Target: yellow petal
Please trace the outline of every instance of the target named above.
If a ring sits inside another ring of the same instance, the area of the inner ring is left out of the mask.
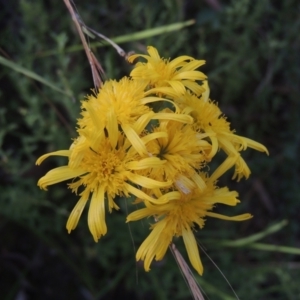
[[[155,256],[155,260],[158,261],[162,260],[165,255],[172,240],[172,234],[168,231],[167,231],[165,226],[163,227],[165,227],[163,231],[161,232],[159,241],[156,243]]]
[[[190,114],[195,110],[191,107],[188,106],[184,108],[181,112],[184,114]]]
[[[190,116],[182,114],[168,113],[156,113],[153,119],[166,120],[171,120],[183,123],[192,124],[193,122],[193,118]]]
[[[107,194],[106,193],[107,197],[109,209],[110,214],[111,213],[113,208],[117,210],[119,210],[120,209],[118,205],[114,202],[114,199],[111,195]]]
[[[141,156],[146,155],[148,155],[148,152],[144,143],[142,140],[130,125],[126,124],[122,124],[122,128],[126,136],[131,143],[132,145]]]
[[[179,200],[181,199],[181,195],[180,192],[176,191],[172,191],[174,192],[170,192],[165,194],[158,198],[158,201],[161,203],[168,203],[170,201],[175,200]]]
[[[117,145],[119,133],[118,128],[118,124],[116,114],[113,112],[115,111],[109,110],[107,114],[107,121],[106,130],[107,128],[110,143],[113,149],[115,149],[116,145]]]
[[[204,143],[203,142],[207,143],[207,142],[202,140],[202,139],[213,136],[216,136],[216,133],[212,132],[208,132],[204,133],[197,133],[196,135],[197,139],[201,140],[200,142]]]
[[[180,80],[184,79],[195,80],[203,80],[207,78],[207,76],[203,73],[199,71],[187,71],[185,72],[180,72],[175,75],[172,79],[173,80]]]
[[[102,131],[104,128],[104,121],[102,116],[102,118],[100,117],[98,112],[94,109],[93,103],[92,103],[85,101],[84,104],[85,104],[84,106],[88,113],[91,118],[92,121],[94,125],[97,129],[97,130]],[[90,97],[93,98],[93,96]]]
[[[145,96],[147,96],[153,94],[160,94],[167,95],[173,98],[174,98],[178,97],[178,93],[171,87],[155,87],[157,88],[153,88],[145,92]]]
[[[131,126],[135,132],[139,135],[145,128],[149,122],[152,118],[155,113],[151,111],[152,112],[147,113],[143,115],[133,124]],[[130,141],[127,138],[123,146],[125,150],[126,149],[129,148],[131,145]]]
[[[135,66],[133,70],[131,71],[130,75],[132,78],[136,78],[140,80],[143,79],[148,79],[152,77],[153,75],[153,70],[149,69],[148,70],[146,66],[145,68],[145,63],[142,63],[138,62]],[[148,60],[149,56],[143,55],[139,55],[137,56],[142,57]]]
[[[237,179],[235,180],[240,181],[241,178],[243,178],[243,175],[247,180],[251,173],[251,172],[248,166],[242,157],[241,158],[240,154],[236,162],[235,172],[232,178],[233,179]]]
[[[151,191],[156,198],[158,199],[163,196],[163,195],[160,189],[152,189],[152,191]],[[147,204],[150,204],[148,202],[144,202],[147,207]]]
[[[168,83],[174,90],[177,95],[178,96],[179,96],[183,95],[186,91],[185,86],[179,81],[174,80],[170,80],[169,82],[168,80]]]
[[[142,170],[148,168],[158,168],[162,166],[162,165],[166,163],[167,162],[159,159],[160,158],[154,157],[150,157],[148,158],[142,159],[139,161],[132,161],[127,163],[126,166],[128,169],[133,170]]]
[[[220,134],[219,136],[218,134],[218,139],[220,147],[221,147],[228,156],[234,156],[239,155],[238,151],[236,149],[231,141],[232,140],[229,140],[227,135],[224,135]]]
[[[167,138],[168,137],[168,133],[166,132],[155,132],[153,133],[148,134],[144,137],[142,137],[143,142],[146,144],[151,141],[155,139],[163,138]]]
[[[200,259],[197,243],[193,234],[190,228],[186,229],[182,229],[182,234],[185,246],[186,247],[189,259],[192,265],[197,271],[201,276],[203,273],[203,266]]]
[[[233,216],[231,217],[215,213],[211,212],[206,212],[206,215],[212,217],[224,220],[233,221],[244,221],[249,219],[253,217],[253,215],[246,213],[241,215]]]
[[[165,240],[167,239],[160,239],[161,233],[165,228],[165,224],[164,220],[161,221],[157,223],[156,223],[152,231],[146,239],[139,248],[136,255],[136,260],[144,260],[144,267],[146,271],[150,271],[150,265],[153,259],[157,253],[157,247],[159,243],[163,243],[166,246],[168,246],[170,241]]]
[[[147,113],[142,115],[132,126],[138,135],[139,134],[145,129],[149,122],[152,118],[155,113],[152,111],[151,111]]]
[[[147,104],[161,101],[167,101],[173,103],[173,102],[167,99],[160,97],[152,96],[148,96],[141,99],[141,103],[143,104]],[[151,91],[153,90],[155,93],[157,89],[155,88],[151,89],[146,92],[145,93],[146,96],[148,93],[150,94],[154,93]]]
[[[156,133],[151,133],[141,138],[145,145],[152,140],[160,138],[167,138],[168,136],[167,132],[154,132]],[[137,152],[135,148],[131,147],[128,151],[128,155],[132,156]],[[129,145],[126,145],[130,142],[126,142],[125,146],[126,144],[125,150],[128,146],[129,148]],[[147,153],[147,155],[151,156],[152,155],[151,153]],[[162,161],[161,159],[161,163],[165,163]]]
[[[238,157],[239,156],[228,156],[225,160],[214,172],[211,176],[210,175],[209,181],[213,182],[219,178],[221,176],[229,169],[234,165]]]
[[[204,100],[206,103],[209,99],[210,89],[208,83],[208,81],[206,80],[204,80],[202,86],[205,90],[205,91],[203,94],[202,92],[201,99]]]
[[[124,183],[124,189],[125,187],[128,191],[128,192],[132,194],[138,198],[148,201],[155,204],[162,204],[168,202],[163,200],[166,200],[164,199],[156,199],[152,198],[144,192],[139,189],[136,188],[130,185],[131,184]]]
[[[176,68],[180,65],[182,65],[182,63],[186,64],[185,60],[190,60],[194,61],[194,58],[193,57],[184,55],[185,56],[180,56],[176,58],[171,61],[170,60],[169,66],[172,68]]]
[[[129,172],[127,176],[130,181],[136,184],[149,189],[170,187],[169,186],[173,183],[170,181],[162,182],[146,177],[136,174],[130,173]]]
[[[99,146],[101,143],[105,138],[105,134],[104,130],[100,131],[94,131],[91,136],[91,137],[86,144],[81,147],[81,154],[79,148],[75,155],[72,155],[71,158],[70,166],[75,167],[79,166],[79,165],[83,158],[85,154],[85,152],[88,148],[97,149],[99,148]],[[88,143],[89,141],[90,143],[90,144]]]
[[[96,242],[98,241],[101,236],[106,234],[107,230],[107,227],[105,221],[105,208],[104,187],[99,187],[93,193],[88,213],[88,224],[90,231],[92,234],[95,241]]]
[[[70,168],[77,169],[80,165],[85,155],[87,150],[91,147],[93,148],[91,149],[97,149],[94,144],[90,144],[86,137],[82,135],[81,134],[81,130],[78,130],[79,136],[73,143],[70,148],[71,151],[68,164]]]
[[[139,57],[143,57],[147,59],[149,57],[147,55],[135,54],[134,54],[130,56],[126,59],[131,63],[133,63],[135,59]]]
[[[189,80],[181,80],[182,84],[189,89],[196,95],[198,96],[204,92],[205,90],[202,85],[200,85],[196,82]]]
[[[180,72],[187,71],[195,70],[196,69],[205,64],[205,60],[193,60],[189,62],[180,69]]]
[[[160,60],[160,56],[157,50],[157,49],[152,46],[148,46],[147,48],[147,52],[148,52],[150,56],[156,60]]]
[[[144,104],[156,102],[161,101],[167,102],[171,104],[175,107],[175,113],[179,113],[180,111],[180,110],[177,104],[173,101],[165,98],[157,97],[156,97],[149,96],[144,98],[140,101]],[[152,89],[152,90],[156,90],[160,92],[160,88],[156,89]],[[174,112],[172,110],[168,110],[172,113]],[[171,90],[174,91],[174,89]],[[153,120],[153,117],[152,118]]]
[[[235,191],[229,191],[227,187],[223,188],[215,189],[214,192],[214,198],[217,200],[212,203],[220,203],[231,206],[234,206],[241,202],[236,198],[238,197],[238,193]],[[209,200],[208,198],[213,199],[212,197],[208,197],[207,196],[207,200],[205,196],[203,197],[203,201],[205,201],[209,202]]]
[[[36,165],[40,165],[44,160],[50,156],[64,156],[69,157],[71,152],[70,150],[58,150],[60,151],[56,151],[45,154],[38,158],[36,162]]]
[[[126,219],[126,222],[135,221],[148,217],[152,214],[150,210],[147,208],[141,208],[143,209],[139,209],[129,214]]]
[[[195,172],[192,176],[193,181],[196,183],[200,190],[204,190],[206,188],[206,184],[202,177],[200,176]]]
[[[242,137],[245,141],[247,144],[247,146],[258,151],[267,153],[268,156],[269,154],[269,153],[266,147],[263,145],[251,139],[244,137]]]
[[[208,158],[212,159],[216,154],[219,148],[218,138],[217,137],[209,133],[210,135],[209,134],[209,138],[211,141],[211,147],[212,145],[210,153],[208,154]]]
[[[86,171],[81,169],[71,169],[70,167],[66,166],[61,166],[63,167],[58,167],[49,171],[46,175],[40,178],[37,184],[41,188],[46,190],[46,187],[69,179],[77,177],[86,173]]]
[[[68,233],[75,229],[78,223],[82,213],[87,201],[88,201],[88,196],[87,198],[85,194],[84,196],[81,197],[73,209],[68,219],[66,226]]]

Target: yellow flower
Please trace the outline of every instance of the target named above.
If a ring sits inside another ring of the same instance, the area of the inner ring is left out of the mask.
[[[205,89],[195,81],[199,80],[201,81],[207,78],[201,71],[196,71],[194,70],[201,66],[206,62],[203,60],[196,60],[192,57],[188,56],[180,56],[173,60],[169,60],[161,58],[156,48],[149,46],[147,49],[149,55],[138,54],[132,55],[127,59],[132,63],[138,56],[146,59],[146,63],[138,62],[130,74],[133,79],[140,79],[145,80],[152,90],[151,91],[159,94],[176,95],[176,94],[180,95],[185,94],[186,88],[192,91],[195,95],[200,95]]]
[[[148,155],[147,150],[139,135],[145,128],[151,119],[157,119],[171,117],[170,115],[155,113],[149,108],[148,103],[165,100],[157,97],[146,97],[144,91],[146,85],[144,81],[135,81],[125,77],[118,82],[111,80],[105,83],[97,94],[88,96],[86,101],[82,101],[82,117],[78,122],[79,127],[78,131],[80,135],[82,130],[89,131],[97,141],[97,135],[102,135],[104,131],[108,132],[110,138],[109,140],[113,148],[117,145],[119,126],[122,130],[130,142],[139,154]],[[192,123],[192,117],[185,115],[177,114],[173,114],[174,119],[178,120],[185,123]]]
[[[159,125],[153,129],[154,133],[159,132],[166,133],[166,135],[156,139],[152,139],[147,145],[147,149],[151,156],[157,157],[166,162],[159,168],[155,168],[148,170],[144,170],[149,176],[151,178],[161,181],[170,181],[174,183],[174,186],[183,193],[190,193],[192,189],[198,188],[202,189],[205,187],[205,183],[195,170],[198,170],[206,165],[206,158],[205,151],[209,152],[212,146],[206,141],[204,139],[207,135],[197,133],[191,125],[167,120],[169,121],[160,121]]]
[[[151,225],[152,231],[139,248],[136,255],[136,260],[143,260],[145,270],[149,272],[152,259],[161,260],[164,256],[174,236],[177,237],[182,236],[188,255],[190,262],[201,276],[203,272],[203,267],[200,258],[196,240],[192,230],[196,223],[201,229],[204,227],[205,217],[207,216],[225,220],[238,221],[246,220],[252,217],[250,214],[244,214],[232,217],[222,215],[215,213],[209,211],[213,209],[214,204],[219,203],[234,206],[241,201],[237,200],[238,193],[234,191],[229,191],[226,187],[217,189],[213,184],[211,180],[206,180],[206,188],[202,191],[198,189],[189,194],[181,194],[181,197],[173,200],[165,204],[157,205],[152,204],[145,201],[146,207],[138,210],[127,216],[127,221],[134,221],[153,216],[157,222]]]
[[[174,102],[181,108],[182,112],[191,115],[194,119],[194,126],[197,131],[201,133],[206,133],[211,142],[211,150],[208,156],[211,160],[214,156],[220,147],[228,156],[228,157],[221,166],[219,166],[218,171],[223,174],[228,169],[235,165],[235,171],[233,178],[237,177],[238,181],[243,177],[248,178],[251,172],[249,168],[239,152],[246,149],[248,147],[261,152],[266,152],[268,155],[268,151],[265,146],[255,141],[242,136],[236,135],[233,130],[230,129],[230,124],[215,102],[211,101],[208,97],[208,93],[206,92],[199,98],[189,92],[187,92],[182,96],[174,98]]]
[[[159,199],[153,199],[139,189],[134,186],[135,185],[149,189],[164,188],[171,185],[171,182],[160,182],[134,173],[135,170],[150,168],[160,167],[164,162],[154,157],[149,157],[135,161],[136,156],[124,146],[126,142],[124,135],[119,132],[116,146],[112,147],[113,142],[109,133],[108,138],[102,134],[102,138],[95,139],[94,136],[79,136],[71,146],[69,150],[63,150],[49,153],[42,156],[37,160],[37,164],[39,164],[48,157],[55,155],[69,157],[69,164],[54,169],[50,171],[38,181],[38,185],[44,189],[53,184],[70,179],[74,181],[68,185],[76,194],[79,187],[83,187],[79,200],[71,213],[66,226],[69,233],[76,227],[85,206],[91,194],[91,200],[88,215],[88,225],[95,241],[107,232],[105,220],[105,199],[107,199],[109,210],[118,209],[117,205],[114,201],[115,196],[124,196],[128,197],[131,194],[141,199],[156,203]],[[166,197],[162,197],[162,202],[166,202]]]

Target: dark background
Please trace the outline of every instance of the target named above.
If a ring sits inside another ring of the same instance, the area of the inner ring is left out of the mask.
[[[181,30],[137,41],[129,40],[121,46],[127,51],[144,52],[147,45],[154,45],[165,58],[187,54],[207,61],[202,70],[208,75],[211,89],[211,98],[218,102],[237,134],[251,138],[264,144],[270,152],[269,156],[250,149],[243,153],[252,171],[250,179],[239,182],[231,181],[231,170],[220,183],[238,191],[243,202],[235,208],[217,207],[216,211],[230,215],[248,212],[255,216],[249,221],[239,223],[208,219],[204,229],[196,233],[199,243],[222,271],[241,299],[300,299],[300,269],[299,256],[288,252],[299,251],[299,222],[300,200],[299,168],[300,94],[300,3],[296,0],[274,1],[269,0],[213,1],[172,0],[156,1],[91,1],[77,1],[79,14],[87,25],[111,38],[190,19],[196,19],[196,24]],[[67,163],[63,158],[51,158],[39,167],[34,166],[36,159],[44,153],[69,147],[75,135],[76,120],[79,116],[80,102],[93,86],[89,64],[82,50],[68,52],[69,47],[80,46],[80,41],[68,11],[62,1],[1,1],[0,14],[1,29],[0,42],[0,55],[33,72],[67,92],[68,96],[23,75],[13,69],[1,64],[0,71],[0,278],[1,299],[168,299],[191,299],[190,293],[170,252],[161,262],[154,262],[149,273],[145,272],[141,264],[135,262],[135,251],[148,233],[148,221],[123,224],[129,207],[123,202],[121,211],[107,216],[109,233],[96,244],[88,231],[85,211],[76,230],[68,236],[65,226],[68,217],[78,198],[62,183],[49,188],[48,192],[41,191],[36,185],[38,179],[53,167]],[[204,270],[203,277],[195,275],[208,299],[234,299],[234,294],[218,270],[200,249]],[[109,78],[119,79],[130,71],[130,66],[109,46],[92,48]],[[234,240],[265,232],[271,226],[287,219],[288,224],[275,233],[267,235],[258,242],[263,244],[260,251],[252,244],[232,248],[222,245],[222,241]],[[175,243],[186,258],[186,252],[179,238]],[[266,245],[279,246],[275,251],[268,250]]]

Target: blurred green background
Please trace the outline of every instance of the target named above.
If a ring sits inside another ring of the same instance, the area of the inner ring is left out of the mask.
[[[255,216],[249,221],[238,223],[207,219],[205,228],[196,233],[198,241],[225,276],[241,299],[300,299],[300,259],[296,254],[300,244],[299,214],[300,210],[300,185],[299,181],[300,99],[300,3],[296,0],[274,1],[269,0],[213,1],[172,0],[154,1],[131,0],[125,1],[77,1],[79,14],[87,25],[111,38],[195,18],[196,23],[181,30],[133,41],[129,38],[122,46],[127,51],[144,52],[147,45],[154,45],[165,58],[188,55],[207,60],[203,70],[209,77],[212,98],[217,101],[238,134],[262,142],[269,150],[270,156],[249,149],[243,153],[253,173],[250,178],[239,183],[231,181],[231,170],[220,183],[238,191],[242,202],[238,207],[228,208],[219,205],[215,211],[230,215],[248,212]],[[142,265],[135,262],[135,252],[150,230],[148,222],[124,223],[128,208],[125,202],[121,203],[122,210],[107,216],[108,234],[95,244],[87,228],[86,210],[76,230],[68,236],[65,226],[68,216],[78,199],[63,183],[50,187],[48,192],[42,191],[36,185],[38,179],[52,168],[67,163],[63,158],[51,158],[37,168],[35,161],[41,155],[51,151],[68,148],[75,136],[76,120],[79,116],[80,103],[93,86],[90,68],[83,50],[68,52],[69,47],[80,46],[79,37],[63,1],[12,1],[1,1],[0,70],[0,181],[0,299],[191,299],[191,295],[172,255],[168,253],[161,262],[153,263],[150,273],[144,272]],[[235,299],[234,294],[216,267],[200,249],[204,270],[204,276],[195,276],[209,299]],[[119,79],[130,71],[130,66],[109,46],[92,48],[109,78]],[[235,247],[228,247],[223,242],[244,238],[257,233],[265,233],[267,228],[287,219],[287,225],[258,241]],[[18,72],[20,66],[36,74],[65,93],[58,91]],[[185,258],[187,254],[179,238],[175,243]],[[16,64],[3,65],[3,58]]]

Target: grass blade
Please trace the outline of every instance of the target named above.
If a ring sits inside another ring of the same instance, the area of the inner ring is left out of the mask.
[[[9,60],[8,60],[2,56],[0,56],[0,64],[1,64],[13,70],[39,82],[53,89],[54,90],[71,97],[70,93],[64,91],[56,86],[56,85],[45,79],[39,75],[21,66],[20,65]]]

